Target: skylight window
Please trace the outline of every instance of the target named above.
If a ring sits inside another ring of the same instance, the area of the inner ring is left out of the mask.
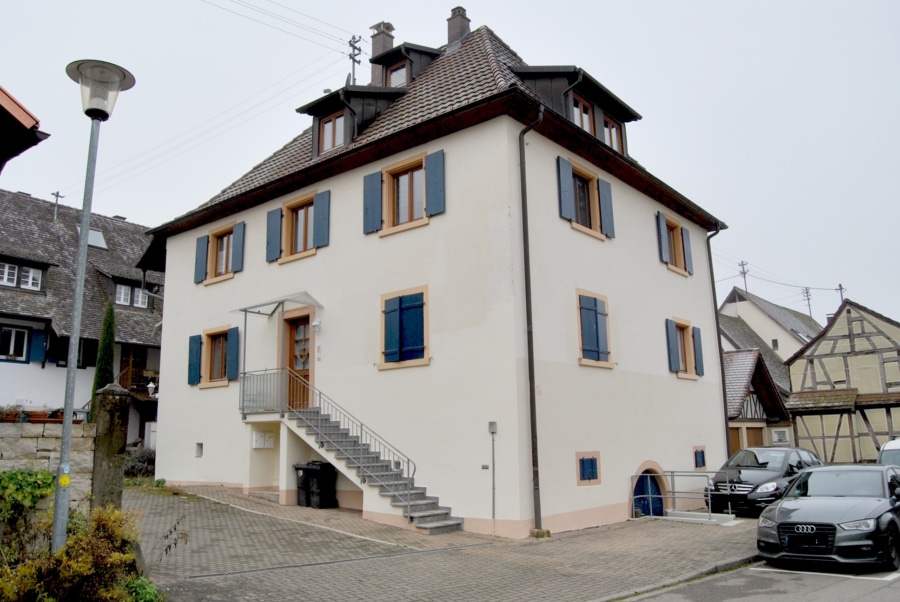
[[[108,249],[103,233],[99,230],[91,228],[89,231],[88,245],[98,248],[104,249]],[[76,225],[76,228],[80,235],[80,225]]]

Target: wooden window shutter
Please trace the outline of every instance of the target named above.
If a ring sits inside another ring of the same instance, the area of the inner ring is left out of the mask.
[[[384,363],[400,361],[400,297],[396,297],[385,300],[384,306]]]
[[[445,210],[445,185],[444,162],[444,151],[440,150],[426,156],[424,161],[425,177],[426,181],[425,202],[426,216],[431,216],[443,213]]]
[[[666,319],[665,322],[666,331],[669,369],[672,372],[679,372],[679,356],[677,332],[677,327],[674,321],[670,319]]]
[[[314,210],[313,237],[314,237],[313,246],[317,248],[328,246],[329,242],[330,210],[330,191],[326,190],[315,195],[313,203]]]
[[[29,353],[29,362],[44,362],[46,355],[46,332],[43,331],[33,330],[31,334]]]
[[[580,317],[581,323],[582,357],[585,359],[600,361],[600,346],[597,327],[597,299],[584,295],[579,295]]]
[[[364,189],[363,193],[364,209],[364,234],[368,234],[380,231],[382,228],[382,176],[381,172],[375,172],[364,177]]]
[[[609,182],[600,179],[598,182],[601,223],[601,233],[610,238],[615,238],[611,186]]]
[[[245,222],[241,221],[236,223],[233,228],[232,237],[232,261],[231,270],[236,273],[242,271],[243,267],[244,244],[245,234]]]
[[[657,229],[659,248],[660,261],[667,264],[669,263],[670,255],[670,251],[668,247],[668,237],[666,219],[662,212],[657,212]]]
[[[701,330],[697,327],[692,327],[692,333],[696,373],[699,377],[704,375],[703,360],[701,337]]]
[[[560,217],[571,222],[575,217],[575,197],[574,190],[573,175],[571,163],[562,157],[557,157],[559,204]]]
[[[682,226],[681,231],[683,244],[685,268],[689,274],[693,275],[692,255],[691,250],[690,235],[688,229]]]
[[[280,207],[267,212],[267,227],[266,250],[266,261],[269,262],[277,261],[281,256],[281,239],[282,211]]]
[[[580,470],[580,480],[595,480],[598,478],[597,471],[597,459],[592,457],[579,458]]]
[[[704,450],[694,450],[694,458],[695,468],[706,468],[705,452]]]
[[[417,293],[410,295],[405,295],[400,298],[400,361],[424,358],[424,343],[424,293]]]
[[[207,257],[209,242],[209,236],[205,235],[197,238],[196,245],[195,266],[194,283],[200,283],[206,279],[207,261]]]
[[[238,378],[239,372],[239,327],[232,327],[227,331],[226,344],[226,376],[227,380],[234,380]]]
[[[201,378],[201,359],[202,335],[193,335],[189,337],[188,377],[188,385],[195,385],[199,383]]]

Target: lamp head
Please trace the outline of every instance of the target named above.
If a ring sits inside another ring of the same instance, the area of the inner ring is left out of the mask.
[[[83,109],[86,115],[92,119],[107,120],[111,114],[119,92],[132,88],[136,82],[133,75],[123,68],[108,62],[93,60],[82,60],[70,63],[66,68],[66,72],[71,79],[79,84],[81,89]]]

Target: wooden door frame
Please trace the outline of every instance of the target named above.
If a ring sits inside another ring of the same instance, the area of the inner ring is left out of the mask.
[[[292,352],[292,342],[290,334],[291,322],[300,318],[308,317],[310,325],[309,335],[310,349],[309,383],[311,387],[315,388],[315,365],[317,356],[315,339],[316,333],[313,324],[315,317],[315,308],[308,306],[282,312],[281,323],[278,334],[280,351],[278,355],[278,366],[284,368],[290,368],[287,361]]]

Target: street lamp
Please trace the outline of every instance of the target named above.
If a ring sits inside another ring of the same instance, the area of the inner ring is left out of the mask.
[[[96,163],[100,123],[107,120],[111,114],[119,92],[133,88],[135,81],[133,75],[123,68],[107,62],[92,60],[70,62],[66,69],[68,76],[80,85],[84,112],[92,121],[80,230],[72,314],[68,352],[62,436],[59,467],[57,471],[51,549],[54,554],[65,544],[66,538],[71,477],[70,460],[75,383],[81,325],[82,308],[94,178]]]

